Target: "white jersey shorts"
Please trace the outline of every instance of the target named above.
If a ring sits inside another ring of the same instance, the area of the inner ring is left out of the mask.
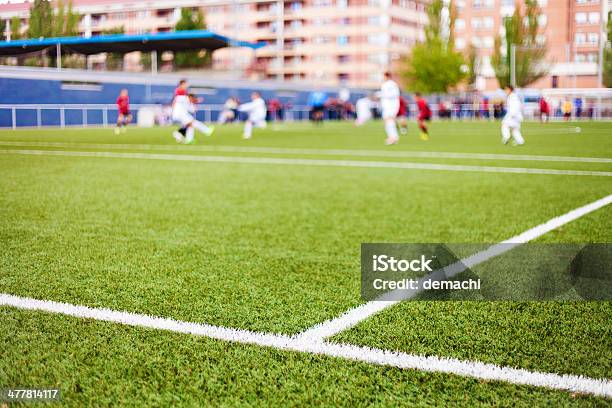
[[[502,125],[512,128],[520,128],[522,120],[518,118],[512,117],[505,117],[502,121]]]
[[[395,100],[382,100],[381,102],[382,114],[383,119],[392,118],[390,119],[396,118],[399,110],[399,99]]]
[[[185,126],[193,122],[196,119],[190,113],[183,109],[175,109],[172,113],[172,118],[173,122],[178,122],[181,126]]]

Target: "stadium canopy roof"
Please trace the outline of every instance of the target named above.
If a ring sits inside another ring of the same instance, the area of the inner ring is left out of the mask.
[[[60,50],[88,55],[106,52],[125,53],[136,51],[180,51],[202,49],[213,51],[217,49],[230,46],[245,47],[256,49],[266,45],[262,43],[252,43],[234,40],[207,30],[192,30],[186,31],[166,32],[162,33],[129,35],[123,34],[101,35],[87,38],[83,37],[67,37],[47,38],[7,41],[0,42],[0,56],[15,56],[43,50],[47,48],[54,47]]]

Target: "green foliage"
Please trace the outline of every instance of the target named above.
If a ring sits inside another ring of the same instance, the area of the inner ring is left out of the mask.
[[[420,92],[426,94],[447,92],[463,80],[466,76],[462,69],[465,62],[463,56],[454,50],[454,42],[451,34],[456,16],[454,5],[452,1],[448,5],[450,25],[449,34],[445,37],[443,13],[445,5],[443,0],[433,0],[428,7],[429,24],[425,29],[425,41],[414,46],[411,53],[404,62],[402,76],[407,86],[411,91]]]
[[[609,88],[612,87],[612,12],[608,14],[607,33],[607,40],[605,46],[604,52],[603,69],[603,81],[605,86]]]
[[[52,37],[54,34],[54,26],[53,22],[54,18],[52,7],[50,2],[46,0],[36,0],[31,4],[30,9],[29,24],[27,33],[28,37],[34,39],[44,37]]]
[[[186,51],[176,52],[174,56],[174,62],[176,67],[181,68],[199,68],[210,63],[211,59],[210,54],[205,52],[204,50],[195,50],[193,51]],[[199,8],[195,15],[191,8],[181,8],[181,17],[175,27],[176,31],[195,30],[206,29],[204,14]]]
[[[525,87],[543,77],[547,74],[547,69],[544,64],[547,48],[545,44],[538,44],[537,39],[539,33],[538,18],[540,11],[536,0],[524,0],[524,7],[516,7],[514,14],[504,20],[504,24],[506,35],[505,40],[499,35],[495,37],[494,53],[491,60],[499,84],[502,88],[511,83],[511,65],[512,45],[516,45],[516,64],[516,86]],[[506,52],[501,52],[504,47]]]
[[[66,18],[65,9],[64,3],[60,0],[57,0],[57,8],[56,13],[53,20],[53,37],[59,37],[64,35],[64,31]]]
[[[78,25],[80,20],[80,16],[79,13],[74,11],[73,8],[72,0],[69,0],[68,5],[66,16],[66,20],[64,30],[64,36],[75,36],[79,33],[78,29]]]
[[[11,34],[11,39],[14,40],[22,39],[23,35],[21,32],[21,28],[22,26],[21,19],[16,16],[11,18],[10,22]]]
[[[106,53],[106,57],[105,64],[107,70],[117,70],[122,68],[123,62],[124,54],[118,53]],[[120,34],[124,34],[125,30],[124,26],[117,26],[103,31],[102,34],[107,35]]]
[[[467,76],[466,81],[469,86],[473,86],[475,83],[478,75],[479,67],[479,62],[476,48],[470,44],[467,49],[466,55],[467,57],[466,63],[467,65]]]
[[[5,41],[6,39],[5,33],[6,29],[6,24],[5,20],[1,19],[0,20],[0,41]]]

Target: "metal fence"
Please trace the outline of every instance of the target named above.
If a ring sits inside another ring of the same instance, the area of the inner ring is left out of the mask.
[[[118,113],[116,105],[112,104],[22,104],[20,105],[0,105],[0,128],[7,128],[78,127],[98,126],[106,127],[116,122]],[[492,104],[487,107],[466,104],[450,106],[446,111],[440,111],[437,105],[430,106],[434,118],[450,120],[493,120],[498,119],[504,114],[503,110],[497,109]],[[572,119],[587,120],[612,120],[612,103],[606,103],[586,106],[578,113],[575,109],[572,113]],[[161,125],[170,124],[170,114],[168,106],[156,105],[132,104],[133,121],[137,123],[139,110],[143,108],[150,108],[156,112],[155,123]],[[310,107],[302,105],[298,105],[283,108],[280,118],[287,121],[301,121],[308,120],[310,116]],[[197,106],[196,118],[205,122],[216,122],[223,109],[223,105],[217,104],[205,104]],[[539,109],[537,104],[526,103],[524,107],[525,119],[530,120],[539,120]],[[354,116],[351,110],[334,110],[330,109],[326,113],[328,119],[350,119]],[[550,120],[564,120],[562,113],[555,108],[551,108]],[[414,118],[417,110],[415,105],[409,105],[410,118]]]
[[[22,104],[18,105],[0,105],[0,128],[26,128],[57,127],[61,128],[70,127],[106,126],[113,125],[117,121],[118,111],[115,104]],[[170,123],[170,113],[167,106],[157,105],[131,104],[134,123],[138,121],[139,109],[148,108],[155,110],[155,122],[162,125]],[[223,110],[223,105],[197,105],[196,118],[205,122],[217,121],[219,115]],[[282,111],[283,120],[294,121],[300,121],[309,119],[309,108],[305,106],[293,106]]]

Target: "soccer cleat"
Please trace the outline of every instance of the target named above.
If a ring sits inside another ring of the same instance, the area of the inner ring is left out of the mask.
[[[173,134],[173,136],[177,143],[183,143],[184,141],[184,139],[182,135],[178,131],[174,131]]]
[[[120,128],[118,127],[116,127],[114,131],[115,135],[119,135],[120,133]]]
[[[394,138],[387,138],[385,141],[385,145],[393,145],[398,144],[399,140],[400,139]]]
[[[424,133],[421,133],[420,135],[420,139],[423,141],[428,141],[429,139],[429,138],[428,134]]]
[[[251,136],[249,135],[245,135],[243,134],[242,138],[246,140],[251,139]]]
[[[205,136],[212,136],[215,131],[215,126],[211,125],[210,127],[209,125],[207,132],[205,132]]]
[[[196,144],[196,140],[194,139],[193,139],[189,141],[185,141],[184,144],[191,145],[192,145]]]

